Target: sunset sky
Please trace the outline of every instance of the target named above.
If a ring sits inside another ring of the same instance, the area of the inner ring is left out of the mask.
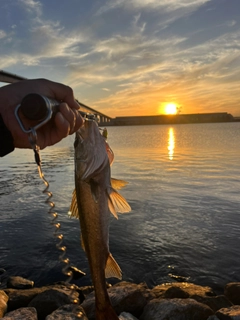
[[[168,103],[177,104],[181,113],[227,112],[240,117],[240,0],[40,0],[0,0],[0,69],[29,78],[43,77],[70,85],[74,90],[76,99],[110,116],[152,115],[166,112],[164,106]]]

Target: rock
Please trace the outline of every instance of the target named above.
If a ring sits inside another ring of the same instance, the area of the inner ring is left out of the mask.
[[[46,290],[34,297],[28,305],[29,307],[33,307],[37,310],[38,316],[38,320],[45,320],[46,316],[50,314],[57,309],[62,306],[66,304],[71,304],[73,299],[73,298],[78,298],[78,295],[75,291],[74,296],[74,297],[71,295],[71,290],[66,290],[58,288],[54,288]]]
[[[81,306],[72,304],[70,305],[65,305],[61,307],[56,310],[51,314],[47,316],[45,320],[88,320],[88,319],[83,308]]]
[[[225,296],[234,304],[236,305],[240,305],[240,282],[231,282],[233,283],[229,283],[225,286],[224,291]]]
[[[123,281],[113,285],[106,284],[111,302],[117,314],[119,314],[119,320],[190,320],[240,320],[240,305],[233,306],[232,303],[240,303],[239,299],[240,295],[240,283],[231,283],[225,286],[225,292],[226,296],[221,295],[217,296],[210,287],[204,287],[190,283],[181,283],[177,282],[162,284],[151,289],[144,283],[137,284]],[[32,288],[33,282],[19,277],[9,277],[8,285],[16,288],[7,288],[0,291],[0,316],[5,320],[80,320],[91,320],[95,318],[95,298],[92,286],[80,287],[63,282],[61,282],[39,288]],[[82,301],[81,305],[72,304],[74,298]],[[4,271],[3,276],[7,273]],[[30,284],[31,288],[27,288]],[[15,289],[20,288],[26,289]]]
[[[187,298],[189,297],[189,293],[185,291],[181,288],[177,286],[172,286],[166,290],[164,295],[166,299],[167,298],[171,299],[174,298]]]
[[[202,303],[208,306],[215,312],[220,309],[222,308],[226,308],[232,306],[232,303],[224,296],[223,295],[212,297],[202,296],[204,297],[198,296],[194,296],[194,295],[190,297],[198,302]]]
[[[4,290],[8,296],[9,297],[8,306],[8,311],[10,311],[14,310],[18,308],[27,307],[31,300],[37,295],[47,289],[44,287],[40,288],[26,289],[6,289]]]
[[[139,320],[131,314],[126,312],[122,312],[119,316],[119,320]]]
[[[113,307],[118,315],[123,311],[128,312],[137,317],[142,313],[143,309],[147,302],[147,300],[143,293],[146,287],[142,284],[139,285],[132,283],[125,282],[124,285],[116,285],[108,289],[108,293]],[[90,293],[81,305],[84,309],[89,319],[94,319],[95,315],[95,299],[94,292]]]
[[[125,281],[122,281],[114,285],[114,287],[123,287],[127,285],[136,286],[142,293],[146,299],[148,301],[149,301],[155,298],[155,295],[152,293],[151,288],[150,290],[145,282],[138,284],[133,283]]]
[[[174,283],[167,283],[156,286],[152,289],[152,294],[154,294],[156,298],[166,298],[169,296],[172,298],[180,298],[179,295],[185,296],[191,298],[191,296],[216,296],[216,295],[210,287],[206,286],[201,286],[190,283],[182,282],[183,283],[176,282],[172,282]],[[176,296],[173,296],[175,292]]]
[[[143,314],[141,315],[140,320],[167,320],[165,319],[172,320],[206,320],[211,315],[213,315],[213,311],[209,307],[198,302],[192,299],[169,299],[171,300],[163,299],[153,299],[145,306]]]
[[[3,317],[7,310],[7,303],[9,299],[7,295],[4,291],[0,290],[0,318]]]
[[[9,276],[6,270],[2,268],[0,268],[0,289],[3,289],[7,287],[7,281]]]
[[[6,320],[38,320],[37,315],[36,309],[34,308],[20,308],[14,311],[9,312],[1,319]]]
[[[28,289],[33,288],[34,284],[34,282],[32,281],[19,276],[10,276],[8,279],[7,283],[7,287],[9,288],[22,289]]]
[[[235,305],[228,308],[223,308],[217,311],[216,314],[216,315],[219,319],[220,320],[240,320],[240,305]]]
[[[211,316],[206,320],[221,320],[215,315],[211,315],[213,316]]]
[[[179,283],[173,282],[175,283],[169,283],[156,286],[152,289],[152,293],[158,298],[172,299],[173,298],[188,298],[196,300],[196,301],[207,305],[215,312],[219,309],[225,307],[229,307],[233,304],[224,296],[216,296],[210,287],[204,287],[190,283]]]
[[[63,283],[46,286],[40,288],[24,289],[4,289],[5,293],[9,296],[8,307],[8,311],[10,311],[23,307],[27,307],[31,300],[39,294],[47,290],[56,288],[57,289],[61,289],[65,290],[69,293],[71,292],[70,285],[66,283],[63,282]],[[76,286],[74,286],[76,292],[79,288]]]

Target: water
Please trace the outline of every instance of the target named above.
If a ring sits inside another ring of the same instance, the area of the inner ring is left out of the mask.
[[[219,293],[227,282],[240,281],[240,161],[240,123],[224,123],[220,124],[210,124],[115,127],[109,127],[109,142],[115,153],[115,161],[112,168],[112,176],[126,180],[130,183],[120,192],[125,196],[132,208],[132,213],[120,215],[118,220],[111,218],[110,235],[110,250],[122,269],[124,280],[138,282],[145,281],[150,287],[165,282],[177,281],[175,277],[180,276],[179,280],[184,280],[202,285],[209,285]],[[65,279],[61,272],[62,265],[58,260],[59,253],[57,250],[47,206],[44,202],[46,196],[42,192],[44,186],[38,175],[31,150],[15,150],[13,153],[1,159],[0,176],[0,203],[1,207],[0,224],[0,267],[4,268],[12,275],[20,275],[32,279],[38,285]],[[89,275],[75,282],[79,285],[89,284],[90,280],[87,260],[80,246],[80,238],[79,221],[68,218],[67,214],[74,185],[73,137],[69,137],[62,142],[41,152],[45,176],[49,181],[64,238],[64,243],[67,247],[67,255],[72,263]]]

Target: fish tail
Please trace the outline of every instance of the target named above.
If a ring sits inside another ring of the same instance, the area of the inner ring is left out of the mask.
[[[95,313],[96,318],[94,319],[99,320],[119,320],[119,319],[116,313],[110,303],[109,303],[105,309],[103,310],[98,310],[96,307],[96,315]]]

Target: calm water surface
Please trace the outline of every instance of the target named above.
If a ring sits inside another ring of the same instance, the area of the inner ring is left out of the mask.
[[[115,161],[112,168],[112,177],[128,180],[129,184],[120,192],[127,198],[133,212],[119,216],[119,220],[112,218],[110,229],[110,249],[123,271],[123,279],[136,282],[146,281],[150,287],[163,282],[176,281],[175,277],[202,285],[210,285],[218,292],[227,282],[240,280],[240,123],[225,123],[221,124],[206,124],[163,126],[110,127],[108,140],[115,153]],[[0,203],[1,207],[0,224],[0,267],[6,269],[10,275],[21,275],[32,279],[39,285],[66,279],[61,273],[62,264],[58,260],[59,253],[56,248],[48,207],[44,202],[46,197],[42,192],[44,186],[38,175],[31,150],[18,150],[0,160]],[[49,181],[64,238],[64,243],[67,247],[67,255],[72,263],[89,275],[75,283],[82,286],[90,282],[87,260],[80,246],[80,234],[79,221],[68,218],[67,214],[74,185],[73,136],[56,145],[41,152],[45,176]]]

